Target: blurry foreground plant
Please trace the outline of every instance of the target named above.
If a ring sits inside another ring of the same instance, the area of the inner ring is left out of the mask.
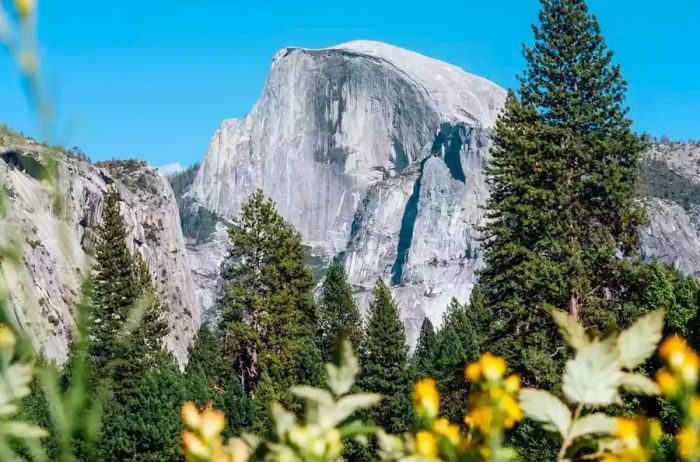
[[[189,428],[183,434],[183,447],[187,461],[196,462],[244,462],[250,457],[256,460],[277,461],[327,461],[342,460],[343,440],[349,438],[366,444],[367,437],[375,432],[375,427],[364,425],[357,417],[357,412],[377,404],[380,399],[380,395],[363,393],[349,394],[359,370],[359,364],[348,341],[340,343],[337,364],[326,364],[327,385],[330,391],[306,386],[293,387],[290,392],[304,403],[304,413],[302,421],[298,421],[296,416],[276,403],[272,407],[273,430],[265,439],[250,435],[231,439],[225,446],[221,435],[225,424],[224,414],[219,411],[210,409],[199,412],[191,402],[183,405],[183,419]]]
[[[659,350],[659,355],[666,368],[657,373],[657,382],[664,396],[673,402],[679,410],[682,418],[682,426],[676,437],[677,441],[678,452],[682,459],[686,461],[698,462],[700,458],[700,397],[697,393],[698,377],[700,366],[700,357],[688,345],[686,341],[679,337],[674,336],[665,340]]]
[[[662,335],[664,311],[658,310],[636,321],[629,329],[603,339],[589,338],[581,324],[574,318],[563,312],[555,311],[553,315],[565,340],[575,352],[575,357],[566,362],[562,389],[566,404],[549,392],[535,389],[525,389],[520,392],[520,403],[527,417],[540,424],[542,428],[559,436],[563,440],[557,460],[598,459],[608,462],[617,461],[649,461],[661,434],[660,423],[642,417],[631,419],[615,418],[599,411],[603,407],[622,404],[621,391],[641,395],[656,395],[659,391],[658,386],[650,378],[633,372],[653,354]]]

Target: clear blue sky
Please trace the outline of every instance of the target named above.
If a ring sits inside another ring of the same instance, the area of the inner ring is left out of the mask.
[[[57,143],[80,146],[94,159],[140,157],[157,166],[177,161],[186,166],[203,158],[209,138],[224,118],[244,116],[260,95],[274,52],[285,46],[323,47],[354,39],[381,40],[453,63],[506,87],[515,85],[514,75],[522,69],[521,42],[532,42],[530,26],[537,18],[538,0],[428,0],[282,1],[233,1],[123,0],[115,2],[40,0],[40,38],[45,64],[45,76],[58,108]],[[590,8],[597,14],[610,47],[614,50],[630,87],[628,99],[636,129],[677,139],[700,138],[700,2],[696,0],[589,0]],[[0,120],[32,135],[36,130],[17,76],[5,55],[0,56]]]

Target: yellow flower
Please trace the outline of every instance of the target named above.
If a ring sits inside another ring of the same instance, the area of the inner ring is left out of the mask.
[[[436,458],[437,454],[437,448],[435,439],[433,434],[429,432],[425,431],[421,431],[416,434],[415,445],[416,453],[424,457],[432,459]]]
[[[481,377],[481,369],[478,363],[472,363],[465,367],[465,376],[467,380],[474,382],[478,381]]]
[[[225,416],[222,411],[211,409],[206,409],[201,415],[200,434],[206,439],[211,439],[218,436],[223,430],[225,426]]]
[[[194,403],[188,401],[183,404],[182,409],[182,418],[186,425],[193,429],[197,429],[200,425],[201,421],[199,412],[197,408]]]
[[[493,409],[486,407],[480,407],[471,411],[471,412],[464,420],[466,424],[472,427],[477,427],[481,432],[489,435],[493,421]]]
[[[438,414],[440,403],[440,397],[436,387],[436,382],[432,379],[422,379],[417,382],[414,389],[414,402],[419,412],[424,412],[427,417],[432,419]]]
[[[686,427],[681,430],[677,436],[677,444],[679,453],[683,459],[688,460],[698,455],[698,435],[692,428]]]
[[[622,441],[627,449],[637,450],[640,446],[639,435],[639,426],[636,419],[622,418],[615,418],[616,426],[613,435]]]
[[[663,342],[659,349],[659,355],[664,360],[675,370],[680,370],[680,369],[685,361],[686,356],[689,350],[688,346],[684,339],[678,336],[671,336]]]
[[[698,371],[700,367],[700,359],[696,353],[690,350],[686,353],[685,360],[681,367],[681,375],[683,379],[686,383],[693,384],[697,383],[698,379]]]
[[[657,372],[656,380],[659,386],[664,395],[668,397],[672,397],[677,393],[678,389],[678,383],[675,377],[669,372],[665,370]]]
[[[460,439],[460,431],[458,426],[450,423],[446,418],[441,418],[436,420],[433,424],[433,428],[434,432],[442,436],[443,436],[453,444],[458,444]]]
[[[505,413],[504,426],[508,429],[512,428],[514,424],[522,420],[524,416],[522,411],[518,404],[512,396],[507,395],[502,398],[501,405]]]
[[[207,459],[210,457],[211,453],[210,449],[194,434],[188,431],[183,431],[182,438],[183,450],[187,459],[187,460],[198,459]]]
[[[520,376],[516,374],[508,376],[505,380],[505,390],[510,393],[517,393],[520,389]]]
[[[495,381],[501,379],[505,373],[506,367],[505,360],[500,357],[492,355],[489,353],[485,353],[479,360],[479,364],[484,378],[490,381]]]

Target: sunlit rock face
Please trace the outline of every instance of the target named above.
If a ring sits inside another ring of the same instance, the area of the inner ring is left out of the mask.
[[[367,305],[368,293],[379,278],[393,289],[411,342],[426,314],[437,324],[452,295],[465,302],[474,283],[474,272],[481,263],[475,231],[483,216],[481,208],[488,195],[481,168],[488,159],[490,130],[505,99],[504,89],[451,65],[405,50],[377,42],[358,41],[318,50],[286,48],[276,54],[263,95],[244,120],[226,120],[215,134],[189,194],[200,204],[226,218],[239,212],[241,203],[258,187],[274,199],[281,214],[300,231],[305,242],[315,254],[330,258],[340,254],[362,307]],[[193,248],[194,259],[202,252]]]
[[[21,253],[24,265],[10,282],[12,306],[17,323],[27,332],[35,347],[49,358],[61,362],[67,359],[75,327],[75,306],[80,297],[82,284],[94,265],[93,253],[97,226],[100,220],[105,195],[111,184],[117,189],[129,237],[127,243],[131,250],[141,252],[148,265],[162,299],[167,308],[170,331],[164,342],[182,364],[186,361],[188,348],[200,323],[201,312],[195,301],[195,292],[174,196],[167,180],[144,162],[112,163],[109,168],[98,168],[86,161],[47,152],[47,148],[15,136],[0,140],[0,185],[7,193],[9,216],[2,224],[0,238],[4,243],[9,236],[18,237],[23,244]],[[48,155],[57,160],[57,194],[51,195],[41,180],[44,170],[42,164]]]
[[[644,205],[650,222],[648,227],[642,231],[642,256],[647,259],[658,260],[673,266],[685,273],[700,278],[700,144],[660,143],[651,146],[644,154],[641,170],[641,185],[640,200]]]

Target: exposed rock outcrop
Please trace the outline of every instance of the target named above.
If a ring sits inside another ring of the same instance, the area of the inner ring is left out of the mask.
[[[37,348],[48,357],[61,362],[66,360],[75,324],[73,310],[80,295],[82,282],[89,273],[94,259],[90,256],[95,240],[95,227],[99,223],[104,196],[110,184],[114,184],[118,191],[128,231],[131,250],[141,252],[151,271],[158,290],[169,311],[170,332],[164,342],[182,364],[186,361],[188,347],[199,325],[201,314],[197,303],[174,196],[167,180],[145,162],[130,161],[105,163],[105,168],[99,168],[84,160],[70,156],[65,151],[48,148],[14,134],[0,137],[0,186],[7,191],[10,217],[2,226],[3,236],[19,238],[24,242],[25,273],[17,275],[17,284],[11,284],[13,307],[17,321],[27,332]],[[47,171],[43,165],[49,156],[57,161],[57,195],[50,194],[42,180]]]
[[[363,308],[370,289],[380,277],[391,285],[412,342],[426,313],[437,324],[452,295],[465,301],[474,282],[474,271],[481,262],[476,249],[476,228],[482,217],[481,207],[488,195],[481,168],[488,160],[489,132],[505,99],[505,91],[493,83],[445,63],[382,43],[359,41],[319,50],[287,48],[276,53],[264,93],[245,120],[226,120],[213,137],[189,194],[198,203],[224,217],[237,214],[243,201],[258,187],[274,199],[281,214],[299,230],[315,254],[329,258],[344,252],[350,281]],[[200,245],[190,252],[198,260]]]
[[[640,195],[650,221],[650,226],[642,232],[642,254],[645,258],[660,261],[674,266],[684,273],[700,278],[700,146],[680,143],[660,143],[654,145],[644,154],[641,171],[641,187]]]

